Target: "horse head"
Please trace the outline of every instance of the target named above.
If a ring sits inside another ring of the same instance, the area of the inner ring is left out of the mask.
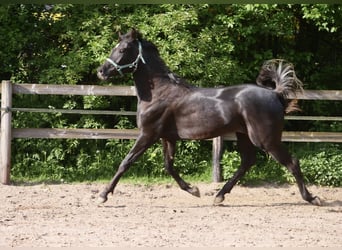
[[[97,76],[102,80],[106,80],[110,77],[118,73],[121,75],[124,73],[130,73],[134,72],[137,68],[140,61],[142,61],[145,65],[145,61],[142,55],[141,34],[137,30],[133,29],[127,33],[123,35],[119,34],[119,43],[113,48],[109,58],[107,58],[103,65],[98,68],[97,72]]]

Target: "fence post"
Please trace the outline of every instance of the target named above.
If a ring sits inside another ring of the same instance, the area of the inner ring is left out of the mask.
[[[12,112],[11,114],[12,102],[12,85],[10,81],[2,81],[1,98],[1,126],[0,149],[0,179],[1,183],[6,185],[10,184],[10,179],[11,157],[11,138],[12,140],[11,126]]]
[[[223,178],[222,177],[221,164],[220,164],[223,151],[223,138],[222,136],[218,136],[220,137],[213,138],[213,147],[212,151],[213,161],[213,182],[221,182]]]

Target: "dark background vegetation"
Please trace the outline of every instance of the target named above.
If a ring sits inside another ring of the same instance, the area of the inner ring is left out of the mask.
[[[283,58],[293,63],[298,76],[303,82],[306,89],[342,89],[342,59],[341,55],[342,41],[342,6],[321,4],[285,4],[175,5],[171,4],[161,5],[78,5],[70,4],[56,5],[18,4],[13,5],[0,5],[0,80],[10,80],[17,83],[71,84],[108,84],[133,85],[131,76],[113,79],[109,82],[100,82],[96,77],[96,69],[108,55],[112,47],[117,43],[118,31],[125,32],[132,27],[139,29],[145,38],[155,43],[170,69],[197,86],[209,87],[254,82],[263,61],[273,58]],[[90,181],[110,178],[134,141],[123,140],[75,140],[14,139],[12,143],[12,179],[28,181],[37,180],[48,181]],[[288,143],[288,148],[300,159],[307,182],[315,184],[342,186],[342,168],[341,145],[329,143]],[[135,128],[135,119],[131,117],[14,112],[13,117],[14,127],[95,128]],[[105,110],[135,110],[136,100],[130,97],[58,96],[17,96],[13,102],[15,107],[30,107]],[[178,143],[176,168],[184,175],[201,180],[210,180],[211,152],[211,142],[187,141]],[[243,179],[243,183],[266,181],[281,182],[293,182],[292,177],[279,165],[260,152],[257,166]],[[160,145],[155,145],[133,166],[127,176],[132,178],[144,176],[148,178],[165,177]],[[341,103],[332,101],[301,101],[302,115],[323,115],[336,116],[341,115]],[[341,122],[294,122],[286,121],[286,130],[342,131]],[[223,157],[224,178],[228,178],[240,162],[233,142],[226,142],[227,151]]]

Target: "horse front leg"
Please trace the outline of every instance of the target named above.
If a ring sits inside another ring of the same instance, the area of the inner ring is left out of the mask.
[[[101,192],[98,201],[99,203],[103,203],[107,201],[108,197],[107,197],[109,193],[113,193],[115,188],[121,177],[129,168],[132,164],[134,162],[155,142],[155,139],[151,139],[150,137],[146,136],[140,135],[136,141],[134,145],[121,163],[117,171],[112,179],[108,185],[104,188],[103,192]]]
[[[175,170],[173,167],[174,158],[176,146],[176,141],[171,141],[166,139],[162,139],[163,152],[164,156],[164,163],[165,169],[174,179],[180,187],[183,190],[197,197],[200,197],[200,192],[197,186],[191,186],[183,180]]]

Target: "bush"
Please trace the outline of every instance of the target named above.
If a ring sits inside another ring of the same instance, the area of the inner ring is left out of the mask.
[[[320,185],[334,186],[337,187],[342,185],[342,159],[341,148],[337,145],[332,147],[328,147],[324,145],[317,148],[316,152],[302,152],[301,161],[301,166],[306,178],[309,183]]]

